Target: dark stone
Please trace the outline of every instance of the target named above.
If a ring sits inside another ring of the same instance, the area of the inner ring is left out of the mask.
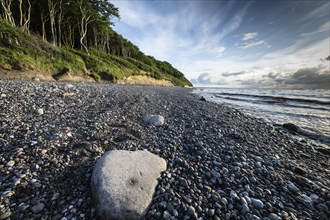
[[[307,173],[306,170],[305,170],[300,167],[295,167],[294,172],[300,175],[303,175]]]
[[[154,215],[155,218],[157,219],[161,219],[162,215],[161,212],[156,212]]]
[[[167,210],[171,213],[173,212],[174,208],[174,207],[171,202],[168,202],[166,205]]]
[[[203,96],[199,99],[202,101],[207,101]]]
[[[63,68],[61,71],[54,75],[53,74],[53,78],[57,81],[64,76],[69,73],[70,70],[67,68]]]
[[[230,220],[237,220],[237,214],[234,210],[233,212],[231,212]]]
[[[300,186],[307,187],[311,187],[313,185],[312,181],[305,177],[301,176],[296,176],[296,181]]]
[[[284,128],[290,131],[294,132],[298,132],[299,129],[301,129],[297,126],[291,123],[286,123],[282,125]]]
[[[187,179],[186,181],[184,178],[180,178],[179,180],[180,186],[184,187],[188,187]]]
[[[186,196],[183,196],[183,199],[189,204],[193,203],[192,202],[192,199]]]
[[[330,155],[330,149],[328,148],[317,148],[316,150],[324,154],[329,155]]]
[[[302,197],[296,197],[296,201],[302,204],[307,208],[311,210],[315,210],[314,209],[312,201],[306,199]]]
[[[330,210],[328,208],[326,205],[322,204],[318,204],[316,207],[319,211],[326,213]]]
[[[102,71],[104,72],[99,72],[98,75],[102,78],[100,79],[109,81],[114,82],[116,78],[115,77],[111,75],[111,73],[106,72]],[[93,78],[97,81],[99,80],[97,78]]]
[[[300,155],[302,158],[306,158],[310,159],[311,158],[308,154],[302,153],[300,153]]]
[[[330,209],[330,201],[326,201],[325,203],[328,208]]]

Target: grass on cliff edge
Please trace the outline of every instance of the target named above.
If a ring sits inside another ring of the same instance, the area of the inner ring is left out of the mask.
[[[165,79],[170,81],[176,86],[191,86],[191,83],[183,77],[175,77],[171,75],[162,73],[156,66],[152,66],[137,60],[130,58],[125,58],[107,54],[101,51],[91,49],[89,56],[85,51],[64,47],[56,47],[49,43],[44,41],[39,37],[35,35],[26,33],[17,28],[14,28],[0,18],[0,68],[11,70],[20,70],[24,72],[26,70],[37,70],[40,72],[51,75],[56,75],[64,70],[68,70],[75,75],[88,75],[97,80],[107,80],[112,81],[133,75],[143,75],[150,76],[157,79]]]

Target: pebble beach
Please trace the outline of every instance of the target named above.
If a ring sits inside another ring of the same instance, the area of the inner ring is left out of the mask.
[[[167,170],[160,175],[151,204],[143,219],[280,219],[330,219],[330,168],[329,146],[311,142],[282,128],[244,114],[224,104],[216,104],[202,100],[186,88],[177,88],[105,84],[63,83],[23,81],[0,81],[0,219],[98,219],[91,195],[90,184],[92,172],[97,160],[108,150],[146,150],[163,158],[167,163]],[[164,116],[164,125],[154,126],[143,123],[143,117],[149,114]]]

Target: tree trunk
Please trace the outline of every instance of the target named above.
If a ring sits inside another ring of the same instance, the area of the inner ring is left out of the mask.
[[[62,9],[63,4],[63,0],[60,0],[59,3],[59,8],[58,23],[58,45],[61,46],[62,42],[62,27],[63,15],[62,11],[63,13],[63,7]]]
[[[74,32],[73,27],[69,24],[65,26],[63,33],[63,43],[67,46],[72,47],[70,48],[74,48]]]
[[[87,34],[87,24],[84,20],[83,17],[81,21],[80,35],[80,39],[81,49],[84,49],[89,56],[89,52],[87,47],[85,43],[84,42],[85,39]]]
[[[10,23],[14,28],[15,26],[15,21],[12,15],[11,9],[11,5],[13,1],[14,0],[1,0],[1,4],[4,10],[4,17],[5,15],[4,19]]]
[[[46,33],[45,28],[46,30],[45,26],[47,21],[48,20],[47,15],[43,15],[43,13],[41,13],[40,17],[41,15],[42,30],[42,39],[45,41],[47,41]]]
[[[26,13],[24,13],[24,17],[23,30],[26,30],[24,31],[29,32],[30,25],[31,15],[31,5],[30,0],[27,0],[28,4],[28,8]]]
[[[31,11],[31,5],[30,0],[27,0],[28,6],[28,8],[27,9],[23,9],[23,0],[19,0],[19,10],[20,14],[19,27],[21,27],[25,32],[29,32],[30,19]]]
[[[81,15],[80,23],[79,27],[80,39],[81,48],[83,49],[89,54],[87,43],[84,42],[87,35],[88,28],[88,24],[93,21],[91,15],[88,15],[88,10],[84,4],[85,2],[82,0],[79,1],[75,3],[78,7],[80,11]]]
[[[55,22],[56,12],[56,7],[57,3],[54,3],[53,0],[48,0],[49,17],[50,19],[50,26],[52,37],[51,42],[55,47],[57,42],[56,26]]]
[[[19,0],[19,4],[20,18],[20,27],[23,27],[23,11],[22,6],[23,0]]]

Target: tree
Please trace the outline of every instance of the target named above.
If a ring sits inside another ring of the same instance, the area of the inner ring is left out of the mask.
[[[80,13],[80,19],[78,27],[80,36],[80,40],[81,49],[84,49],[89,55],[89,52],[87,46],[87,42],[85,42],[85,39],[87,35],[88,28],[88,24],[92,22],[94,18],[93,17],[93,12],[91,7],[90,6],[90,2],[87,2],[83,0],[75,0],[74,2],[78,9]]]
[[[82,49],[84,49],[89,55],[88,47],[88,39],[85,38],[88,36],[89,26],[93,21],[96,26],[100,26],[104,28],[101,29],[94,29],[94,37],[91,39],[89,41],[95,44],[99,43],[94,39],[96,34],[98,34],[111,25],[111,20],[114,16],[119,18],[119,10],[114,5],[110,3],[106,0],[91,0],[87,1],[81,0],[73,0],[74,3],[78,9],[80,13],[80,19],[78,22],[78,26],[80,38],[79,41]],[[107,27],[103,27],[106,23]]]
[[[28,6],[23,9],[23,0],[18,0],[19,2],[20,21],[19,23],[21,28],[23,28],[24,31],[29,32],[29,28],[31,17],[31,4],[30,0],[27,0],[27,2]]]
[[[98,11],[100,18],[101,21],[106,22],[107,22],[108,26],[114,25],[113,24],[111,20],[114,18],[116,18],[120,19],[119,11],[120,10],[107,0],[95,0],[93,1],[92,1],[95,7],[96,11]]]
[[[57,38],[58,42],[59,43],[57,43],[60,47],[62,43],[62,23],[64,18],[63,7],[63,0],[59,0],[58,3],[59,11],[58,9],[57,24],[58,25],[57,28],[58,37]]]
[[[47,40],[46,31],[46,23],[49,19],[48,15],[43,13],[43,12],[40,13],[41,23],[42,28],[41,26],[42,31],[41,29],[42,34],[42,38],[45,42]]]
[[[54,46],[56,46],[57,41],[56,26],[55,21],[57,10],[57,6],[58,2],[55,0],[49,0],[47,1],[48,3],[49,16],[50,24],[50,29],[52,37],[51,36],[51,41]]]
[[[9,25],[10,23],[13,27],[15,26],[15,22],[14,18],[12,14],[11,8],[12,6],[13,0],[1,0],[1,6],[3,7],[4,13],[4,19],[9,22]]]

